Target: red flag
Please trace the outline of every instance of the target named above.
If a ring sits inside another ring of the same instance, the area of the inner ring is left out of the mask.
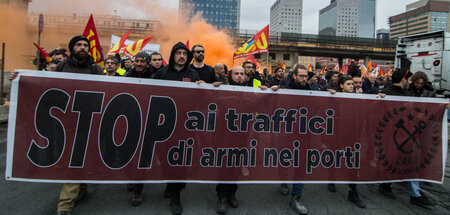
[[[187,40],[186,44],[185,44],[188,50],[190,50],[190,47],[189,40]]]
[[[47,63],[50,63],[53,59],[40,47],[35,43],[33,43],[40,52],[45,59]]]
[[[254,63],[256,66],[257,63],[252,54],[251,56],[248,56],[250,57],[246,58],[244,62],[248,62],[247,61]]]
[[[268,25],[260,31],[251,38],[238,49],[234,54],[234,59],[240,58],[255,54],[268,52],[269,40],[268,42],[269,30],[269,25]]]
[[[89,54],[93,57],[95,62],[101,66],[103,67],[104,61],[103,53],[101,47],[99,38],[96,29],[94,22],[94,21],[92,13],[87,24],[84,31],[83,36],[84,36],[89,40],[90,44],[90,49]]]
[[[307,69],[308,72],[312,72],[312,65],[310,64]]]
[[[121,49],[120,53],[122,53],[126,56],[130,58],[132,58],[144,48],[144,47],[153,37],[151,36],[144,39],[139,40]]]
[[[283,64],[281,66],[282,69],[285,70],[286,70],[286,63],[284,61]]]
[[[109,52],[106,55],[106,56],[113,55],[117,54],[124,46],[124,44],[130,33],[132,29],[129,30],[129,31],[124,34],[118,42],[116,42]]]
[[[164,66],[168,65],[168,64],[165,58],[161,55],[163,62],[163,63]]]

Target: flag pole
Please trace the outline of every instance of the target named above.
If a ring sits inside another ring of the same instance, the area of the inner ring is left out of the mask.
[[[266,78],[267,81],[268,79],[268,75],[271,74],[271,71],[268,70],[272,68],[270,68],[269,57],[269,51],[268,49],[267,56],[267,73],[265,78]]]

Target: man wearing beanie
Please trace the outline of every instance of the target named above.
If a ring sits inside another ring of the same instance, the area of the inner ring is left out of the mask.
[[[89,41],[86,37],[82,36],[74,36],[69,43],[70,56],[69,56],[67,61],[59,63],[56,68],[56,71],[63,72],[79,73],[88,74],[96,74],[103,75],[103,68],[95,63],[93,57],[89,55],[90,46]],[[57,208],[58,215],[65,215],[70,214],[75,205],[76,201],[81,200],[87,193],[87,189],[86,184],[71,184],[67,183],[62,186]]]
[[[135,62],[134,66],[129,69],[124,75],[124,77],[145,78],[150,78],[153,74],[152,69],[149,65],[150,63],[150,59],[148,55],[144,52],[139,52],[139,53],[135,55]],[[130,200],[130,204],[133,206],[139,206],[143,201],[143,197],[142,193],[144,185],[145,184],[128,184],[127,187],[128,190],[133,192],[133,194]]]
[[[139,52],[139,53],[135,55],[135,62],[134,66],[129,69],[124,75],[126,77],[148,78],[152,78],[151,77],[153,73],[151,68],[149,65],[150,63],[150,59],[148,55],[144,52]]]
[[[89,41],[86,37],[79,35],[81,36],[76,36],[71,39],[69,43],[69,47],[70,55],[67,60],[67,62],[62,62],[57,66],[56,71],[65,72],[77,73],[90,74],[97,74],[102,75],[103,70],[100,66],[96,64],[93,57],[89,55],[90,45]]]

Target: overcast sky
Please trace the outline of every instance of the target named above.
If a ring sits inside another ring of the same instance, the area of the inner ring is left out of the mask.
[[[270,22],[270,7],[276,0],[241,0],[241,20],[240,27],[243,29],[250,29],[254,30],[261,29]],[[417,1],[419,0],[376,0],[376,29],[384,28],[389,29],[387,21],[388,17],[402,13],[406,11],[406,5]],[[305,33],[318,34],[319,10],[330,4],[330,0],[303,0],[303,9],[302,32]]]
[[[240,29],[259,30],[270,23],[270,7],[276,0],[241,0],[241,12]],[[113,13],[111,7],[117,6],[118,15],[126,17],[143,16],[141,15],[150,16],[155,14],[145,7],[149,4],[158,4],[163,7],[178,9],[179,0],[159,0],[152,2],[148,0],[132,0],[122,1],[129,3],[128,8],[122,4],[112,3],[108,5],[111,1],[107,0],[94,1],[101,5],[107,4],[109,8],[101,7],[112,14]],[[402,13],[406,11],[406,5],[419,0],[376,0],[377,4],[376,9],[376,29],[385,28],[389,28],[387,21],[389,17]],[[329,5],[330,0],[303,0],[303,26],[302,33],[318,34],[319,10]],[[64,0],[33,0],[30,4],[30,8],[36,8],[33,10],[46,13],[50,10],[45,8],[49,4],[54,7],[49,11],[58,12],[58,9],[66,9],[63,13],[67,13],[67,7],[60,6],[60,4],[67,4],[71,2],[85,2],[89,0],[72,0],[68,1]],[[86,12],[91,13],[92,8],[85,8],[81,9],[74,9],[69,14]],[[139,10],[133,10],[132,7],[143,7]],[[98,5],[93,8],[98,8]]]
[[[241,13],[240,28],[243,29],[258,30],[270,23],[270,7],[276,0],[241,0]],[[388,17],[402,13],[406,11],[406,5],[417,1],[419,0],[376,0],[377,4],[376,9],[376,29],[384,28],[388,29],[389,27],[387,21]],[[330,0],[303,0],[303,11],[304,11],[302,23],[303,23],[303,33],[318,34],[319,10],[330,4]],[[178,6],[178,0],[169,0],[172,5],[176,7]]]

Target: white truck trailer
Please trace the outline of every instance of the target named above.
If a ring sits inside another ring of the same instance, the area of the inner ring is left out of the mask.
[[[426,73],[435,90],[440,94],[450,95],[450,33],[443,31],[432,32],[405,36],[399,38],[396,50],[395,68],[406,68],[413,72],[421,71]]]

